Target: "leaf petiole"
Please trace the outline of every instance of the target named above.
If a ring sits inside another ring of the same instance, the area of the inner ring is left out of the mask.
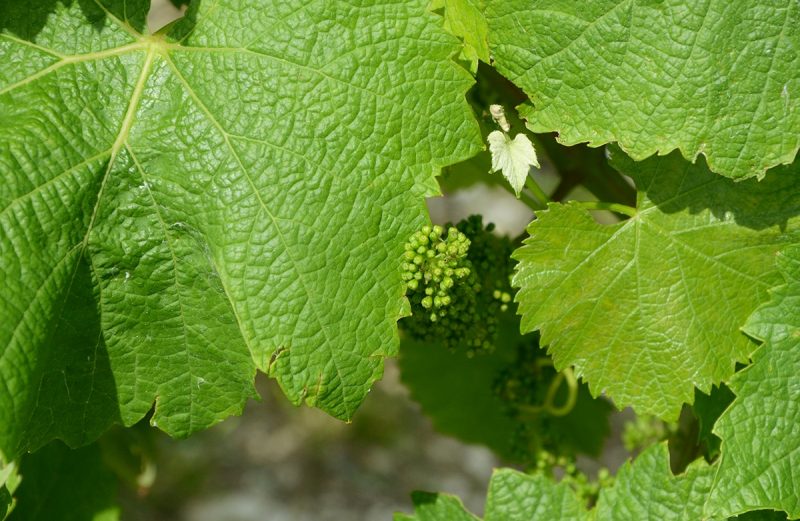
[[[546,206],[547,203],[551,202],[550,198],[549,198],[544,191],[538,184],[533,177],[529,174],[525,181],[525,187],[532,192],[533,195]]]

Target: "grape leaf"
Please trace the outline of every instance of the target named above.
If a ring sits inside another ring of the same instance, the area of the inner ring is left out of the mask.
[[[446,494],[439,494],[416,491],[412,493],[412,499],[415,509],[415,514],[411,516],[400,513],[395,514],[394,521],[480,521],[477,517],[467,511],[461,502],[457,497]]]
[[[641,2],[633,0],[601,0],[590,2],[522,0],[487,0],[490,49],[498,70],[526,92],[533,103],[520,110],[534,132],[559,131],[561,143],[570,144],[587,141],[593,146],[616,142],[636,160],[678,149],[689,159],[704,154],[712,171],[734,178],[761,177],[767,168],[792,162],[800,145],[800,17],[800,5],[794,0],[778,0],[771,2],[731,2],[727,0]]]
[[[115,521],[119,519],[119,509],[116,505],[117,481],[112,472],[104,465],[99,447],[94,444],[75,450],[70,449],[60,442],[56,441],[23,458],[20,470],[22,480],[17,492],[18,504],[8,520],[43,521]]]
[[[484,521],[517,521],[542,520],[576,521],[601,520],[661,521],[666,520],[695,521],[702,518],[703,505],[710,488],[715,468],[699,460],[691,464],[683,474],[675,477],[670,471],[668,450],[665,442],[650,447],[633,462],[626,463],[619,471],[613,486],[601,490],[596,507],[589,511],[573,489],[564,482],[557,483],[542,475],[527,475],[511,469],[496,470],[490,482]],[[426,505],[429,517],[410,517],[422,521],[429,519],[446,521],[463,519],[454,513],[452,498],[448,503],[440,499],[434,504]],[[417,496],[413,498],[418,509]],[[438,516],[431,514],[432,509]]]
[[[732,404],[722,415],[713,430],[722,440],[720,466],[707,509],[709,513],[731,515],[758,508],[771,508],[788,512],[790,518],[800,517],[800,479],[796,470],[800,467],[800,436],[797,431],[800,412],[798,377],[800,370],[800,250],[800,245],[794,245],[784,250],[777,261],[785,277],[785,284],[771,291],[772,299],[757,310],[748,320],[745,327],[747,333],[765,342],[755,354],[753,364],[734,376],[729,386],[736,396]]]
[[[500,171],[512,187],[518,197],[527,179],[531,167],[539,167],[538,159],[532,143],[525,134],[519,133],[512,139],[504,131],[493,131],[488,135],[487,140],[492,158],[492,172]]]
[[[437,430],[459,438],[466,442],[484,444],[505,458],[514,459],[513,434],[516,428],[516,422],[504,412],[504,402],[492,392],[492,387],[499,372],[514,359],[515,344],[499,340],[493,353],[482,353],[476,356],[468,356],[466,350],[450,350],[439,344],[403,339],[400,349],[399,362],[402,380],[410,392],[413,399],[418,402]],[[500,334],[504,334],[509,328],[499,327]]]
[[[571,365],[586,380],[595,395],[605,391],[619,407],[631,405],[640,413],[657,415],[667,420],[677,420],[683,401],[691,403],[695,386],[707,393],[712,385],[732,376],[737,361],[745,363],[755,347],[738,329],[753,309],[768,299],[767,289],[781,281],[773,260],[777,251],[800,235],[800,178],[797,163],[759,182],[754,179],[737,183],[710,172],[701,162],[690,164],[676,153],[636,163],[618,150],[611,151],[613,166],[634,179],[638,188],[637,216],[612,226],[599,225],[578,203],[552,204],[527,228],[530,236],[514,255],[519,262],[515,277],[523,332],[539,329],[558,370]]]
[[[527,475],[512,469],[499,469],[494,472],[490,482],[486,505],[485,521],[517,521],[535,519],[549,519],[567,521],[583,521],[589,519],[585,506],[572,489],[565,483],[556,483],[544,475]]]
[[[632,463],[626,463],[619,471],[613,486],[601,491],[596,509],[596,519],[665,520],[678,520],[693,521],[702,519],[703,507],[713,479],[713,475],[716,468],[708,465],[701,459],[690,464],[682,475],[674,476],[670,469],[669,454],[666,442],[652,446],[646,450]]]
[[[0,453],[0,521],[5,520],[15,508],[16,503],[15,494],[20,481],[19,475],[17,471],[17,467],[15,462],[6,462]]]
[[[32,3],[3,3],[0,19],[0,166],[4,178],[0,188],[0,314],[0,449],[10,457],[59,436],[72,444],[86,443],[114,421],[133,425],[155,404],[153,423],[172,435],[184,436],[240,411],[253,392],[256,367],[275,376],[292,402],[313,404],[340,418],[349,419],[382,371],[382,358],[397,352],[396,319],[402,314],[404,288],[398,263],[406,238],[427,220],[423,198],[438,191],[434,178],[439,166],[469,157],[482,147],[477,125],[463,96],[473,80],[451,58],[458,45],[422,0],[387,2],[218,0],[193,2],[186,17],[164,34],[142,34],[148,3],[142,0],[55,3],[42,0]]]
[[[473,74],[477,73],[478,60],[489,63],[488,25],[483,13],[484,7],[481,0],[432,0],[429,9],[442,13],[444,20],[444,29],[463,41],[463,47],[459,57]]]

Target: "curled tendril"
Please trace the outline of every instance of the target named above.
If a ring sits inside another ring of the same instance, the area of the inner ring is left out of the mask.
[[[544,412],[553,416],[564,416],[570,413],[576,404],[578,392],[578,383],[573,371],[568,367],[564,371],[557,373],[550,383],[546,392],[544,402],[540,405],[519,405],[518,408],[522,412],[534,415]],[[567,397],[563,404],[557,405],[554,403],[559,389],[564,382],[566,382],[567,388]],[[536,362],[537,369],[548,366],[553,366],[552,360],[545,358],[538,358]]]

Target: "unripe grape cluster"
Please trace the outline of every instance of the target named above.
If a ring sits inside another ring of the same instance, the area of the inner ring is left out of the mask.
[[[430,321],[435,322],[447,314],[447,308],[452,302],[450,291],[457,282],[467,277],[471,271],[467,264],[466,258],[470,244],[469,239],[455,227],[449,227],[446,234],[441,226],[436,225],[432,227],[425,226],[413,235],[405,245],[404,262],[402,266],[403,272],[402,276],[407,285],[407,293],[411,299],[412,305],[420,306],[425,310]]]
[[[466,349],[470,354],[493,347],[500,314],[507,310],[512,300],[510,281],[512,266],[510,257],[512,247],[510,239],[493,235],[493,224],[484,227],[481,216],[473,216],[454,225],[426,227],[415,233],[406,244],[402,268],[413,315],[400,322],[406,332],[415,339],[430,342],[439,342],[452,349]]]
[[[596,474],[596,478],[592,480],[576,466],[574,457],[558,456],[550,452],[543,450],[537,455],[534,473],[543,473],[552,477],[557,467],[562,469],[561,482],[572,488],[577,497],[581,499],[585,506],[590,507],[596,503],[601,490],[613,486],[615,479],[606,467],[601,467]]]

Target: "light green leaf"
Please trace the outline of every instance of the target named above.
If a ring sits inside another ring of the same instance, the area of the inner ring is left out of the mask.
[[[722,439],[720,468],[716,478],[707,511],[713,514],[732,515],[758,508],[771,508],[788,512],[790,518],[800,517],[800,438],[798,434],[798,419],[800,415],[800,389],[798,377],[800,373],[800,268],[800,245],[792,245],[779,256],[778,263],[785,278],[785,284],[771,291],[772,300],[760,308],[748,319],[745,329],[747,333],[765,342],[754,356],[754,362],[734,377],[730,385],[737,398],[716,423],[714,431]]]
[[[531,166],[539,167],[537,156],[532,143],[525,134],[519,133],[512,139],[504,132],[496,130],[490,133],[487,138],[492,159],[492,172],[502,171],[503,176],[507,179],[518,197],[525,184]]]
[[[677,419],[682,403],[692,401],[695,386],[707,393],[712,385],[732,376],[736,362],[746,362],[755,345],[737,330],[754,308],[768,299],[767,290],[781,281],[773,260],[777,251],[800,236],[800,180],[797,163],[760,182],[753,180],[737,183],[709,172],[701,162],[691,165],[676,153],[636,163],[615,149],[611,165],[634,179],[639,191],[636,217],[612,226],[600,225],[578,203],[552,204],[527,228],[530,236],[513,256],[520,261],[515,278],[523,331],[540,330],[558,369],[571,366],[588,382],[593,393],[606,392],[620,408],[631,404],[639,413],[657,415],[668,420]]]
[[[589,520],[589,516],[583,503],[566,483],[556,483],[544,475],[527,475],[512,469],[499,469],[494,472],[490,482],[486,506],[485,521],[515,521],[540,520],[579,521]]]
[[[483,0],[432,0],[430,8],[435,11],[441,11],[444,18],[444,29],[463,41],[463,48],[459,56],[460,60],[466,62],[468,68],[474,75],[477,71],[478,61],[480,60],[486,63],[490,63],[488,36],[488,26],[483,11]]]
[[[72,444],[87,443],[112,422],[135,423],[155,405],[153,424],[182,437],[238,412],[253,393],[256,367],[275,377],[293,403],[306,402],[347,420],[382,373],[382,359],[397,352],[396,320],[402,313],[404,287],[398,263],[405,239],[427,220],[423,197],[434,194],[439,166],[469,157],[481,148],[479,131],[464,95],[473,80],[451,58],[458,45],[421,0],[351,2],[224,0],[193,3],[185,19],[165,35],[143,35],[145,0],[53,3],[42,0],[32,3],[3,3],[0,19],[0,230],[0,381],[0,449],[11,457],[59,436]]]
[[[794,0],[747,2],[724,0],[643,2],[635,0],[595,0],[587,3],[568,0],[486,0],[491,50],[497,69],[526,92],[533,103],[520,110],[534,132],[558,132],[562,143],[571,144],[587,141],[593,146],[616,142],[637,161],[656,153],[665,154],[677,148],[689,159],[704,154],[712,171],[734,178],[760,176],[771,167],[792,162],[800,145],[800,5]]]
[[[6,462],[0,453],[0,521],[5,520],[15,508],[16,502],[15,494],[20,482],[20,478],[17,470],[17,466],[15,462]]]
[[[415,508],[415,512],[413,516],[397,513],[394,517],[394,521],[480,521],[477,517],[467,511],[459,499],[453,495],[429,493],[416,491],[412,493],[412,500]]]
[[[684,473],[677,476],[673,475],[670,469],[668,448],[666,442],[651,447],[638,456],[633,463],[626,463],[619,471],[613,486],[601,492],[594,516],[598,520],[624,520],[637,521],[654,520],[697,521],[702,519],[703,506],[711,486],[715,467],[709,466],[701,459],[689,465]]]
[[[23,458],[20,470],[22,482],[17,492],[18,504],[9,521],[115,521],[119,519],[119,509],[116,505],[117,481],[112,472],[104,465],[99,447],[94,444],[75,450],[70,449],[60,442],[53,442],[40,450]]]
[[[710,488],[715,468],[700,460],[690,465],[684,474],[675,477],[670,471],[667,445],[663,443],[651,447],[642,453],[633,463],[628,462],[619,471],[613,486],[601,490],[596,507],[589,512],[571,487],[563,482],[557,483],[542,475],[527,475],[511,469],[496,470],[491,479],[486,506],[485,521],[536,521],[540,520],[577,521],[697,521],[702,518],[703,504]],[[447,511],[443,502],[425,505],[438,516],[410,518],[424,520],[458,521],[462,518]]]

